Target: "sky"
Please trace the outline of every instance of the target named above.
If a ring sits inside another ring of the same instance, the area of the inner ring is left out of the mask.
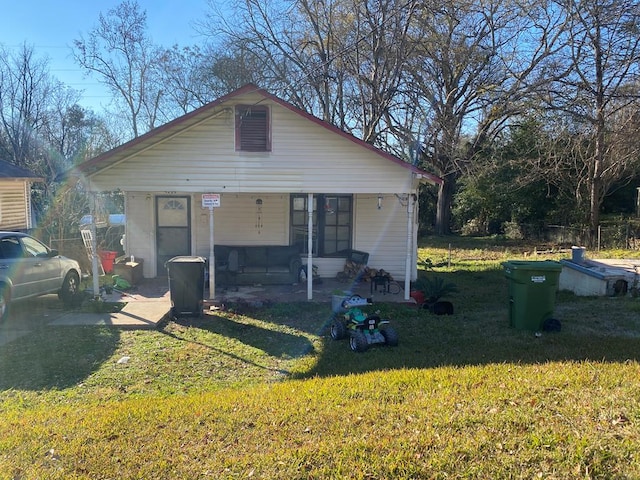
[[[81,105],[92,109],[98,113],[102,112],[102,105],[107,105],[109,101],[107,90],[98,83],[95,78],[87,78],[71,58],[71,48],[74,39],[87,34],[98,22],[99,13],[106,13],[120,4],[120,0],[0,0],[0,46],[11,49],[20,49],[24,43],[33,47],[37,58],[47,57],[51,74],[66,85],[76,90],[84,90]],[[148,33],[154,44],[169,47],[175,44],[185,46],[203,42],[203,37],[194,29],[194,22],[203,18],[208,9],[206,0],[137,0],[138,6],[147,13]]]

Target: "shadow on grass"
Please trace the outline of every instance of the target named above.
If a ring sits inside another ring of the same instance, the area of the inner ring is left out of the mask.
[[[290,329],[314,335],[317,335],[323,327],[328,327],[332,318],[332,310],[330,302],[323,302],[294,301],[285,303],[269,303],[265,306],[258,307],[254,307],[246,303],[231,303],[227,306],[235,313],[257,319],[261,322],[278,326],[284,326]]]
[[[515,329],[510,326],[506,286],[496,283],[493,288],[483,286],[481,281],[475,291],[468,291],[467,297],[456,302],[456,313],[451,316],[436,316],[425,310],[385,305],[380,307],[382,316],[390,319],[399,336],[399,345],[393,348],[384,346],[374,347],[363,354],[352,353],[346,341],[335,342],[327,338],[325,351],[309,376],[323,376],[399,368],[431,368],[443,366],[461,366],[497,363],[531,364],[558,361],[597,361],[620,362],[640,360],[640,306],[635,298],[583,298],[564,293],[559,294],[555,305],[554,316],[562,322],[562,331],[555,333],[539,333]],[[491,274],[486,280],[495,277]]]
[[[243,344],[262,351],[275,358],[299,356],[299,352],[309,353],[313,351],[313,346],[306,336],[279,331],[275,329],[268,329],[252,323],[242,321],[240,316],[237,321],[232,317],[213,315],[205,315],[202,319],[194,318],[185,318],[176,320],[177,324],[198,328],[204,331],[220,335],[226,338],[234,339]],[[182,337],[163,331],[167,334],[186,341],[194,341],[186,337]],[[207,347],[214,348],[210,345],[202,345]]]
[[[331,315],[329,304],[279,304],[251,312],[251,316],[261,321],[278,323],[323,336],[324,347],[311,370],[297,376],[301,377],[328,376],[403,368],[415,369],[451,366],[481,365],[495,363],[531,364],[558,361],[602,361],[619,362],[640,360],[640,305],[637,299],[601,297],[593,298],[576,297],[564,292],[559,294],[556,301],[556,316],[562,323],[562,331],[557,333],[543,333],[537,337],[533,332],[517,330],[509,326],[508,286],[501,266],[484,271],[465,271],[438,272],[445,280],[455,282],[461,291],[450,298],[455,306],[455,314],[450,316],[436,316],[425,310],[400,304],[378,303],[366,308],[370,312],[380,310],[380,316],[389,320],[398,333],[399,343],[398,347],[373,346],[365,353],[353,353],[347,340],[333,341],[327,333]]]
[[[16,389],[33,390],[61,389],[77,385],[83,381],[113,355],[119,343],[120,335],[118,330],[105,327],[58,327],[42,326],[0,348],[0,390]]]

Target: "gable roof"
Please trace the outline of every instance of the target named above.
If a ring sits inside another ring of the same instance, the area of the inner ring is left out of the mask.
[[[219,114],[219,108],[234,98],[251,93],[256,93],[334,133],[341,136],[414,173],[427,182],[438,184],[442,183],[442,179],[428,172],[406,162],[395,156],[381,150],[298,108],[261,88],[253,84],[247,84],[241,88],[152,130],[117,147],[82,163],[62,175],[63,176],[82,174],[89,177],[145,150],[157,143],[172,137]]]
[[[40,177],[27,170],[12,164],[5,161],[0,160],[0,179],[28,179],[32,181],[43,181],[42,177]]]

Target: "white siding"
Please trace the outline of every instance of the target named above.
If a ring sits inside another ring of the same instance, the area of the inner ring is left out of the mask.
[[[221,206],[214,209],[214,243],[220,245],[289,245],[289,196],[281,194],[277,195],[269,194],[260,195],[238,194],[222,194],[221,199]],[[193,205],[194,219],[192,231],[195,254],[208,257],[210,249],[209,210],[202,208],[201,195],[195,195]],[[262,200],[262,205],[257,205],[255,200]]]
[[[405,274],[407,239],[407,209],[395,195],[384,195],[382,202],[382,209],[377,209],[377,195],[361,195],[357,197],[355,214],[357,227],[355,232],[354,245],[355,249],[369,252],[369,266],[378,269],[382,268],[390,273],[396,281],[403,282]]]
[[[289,245],[289,195],[222,194],[220,207],[214,209],[214,244],[259,245]],[[406,209],[395,195],[383,196],[382,209],[377,210],[377,195],[356,195],[354,199],[354,223],[353,248],[370,252],[369,267],[384,268],[398,281],[403,282],[405,273],[407,234],[407,216]],[[126,231],[125,254],[144,259],[144,277],[153,277],[157,275],[155,263],[155,195],[142,192],[129,192],[126,197]],[[192,254],[208,257],[210,249],[209,210],[202,208],[201,194],[194,194],[192,198]],[[344,267],[344,258],[313,258],[314,264],[318,265],[320,277],[333,277]],[[415,257],[412,253],[412,280],[416,275]],[[258,199],[262,200],[261,211],[256,203]],[[308,261],[304,255],[303,264]],[[415,243],[415,227],[413,238]]]
[[[395,195],[383,195],[382,209],[378,210],[377,205],[378,195],[356,195],[354,203],[354,224],[353,249],[365,251],[370,254],[368,266],[377,269],[382,268],[391,274],[395,280],[402,284],[405,277],[407,238],[407,211]],[[313,263],[318,266],[318,274],[322,277],[333,277],[344,268],[344,258],[314,258]],[[417,274],[415,255],[412,253],[412,263],[411,276],[414,281]],[[416,227],[413,227],[413,245],[415,245]],[[305,265],[307,261],[306,256],[302,260]]]
[[[288,195],[255,195],[223,194],[221,198],[221,207],[214,209],[214,244],[260,245],[285,245],[289,243],[289,210]],[[129,192],[126,196],[126,228],[125,255],[144,259],[144,277],[156,277],[155,201],[156,195],[143,192]],[[209,210],[202,208],[201,194],[191,195],[192,254],[209,257]],[[258,211],[257,198],[262,200],[261,212]]]
[[[412,175],[407,169],[273,102],[269,103],[271,107],[272,151],[263,153],[236,152],[233,113],[222,114],[194,126],[159,143],[92,177],[92,181],[97,187],[110,188],[116,186],[124,190],[151,191],[237,193],[366,193],[394,193],[411,191]],[[241,98],[237,103],[247,103],[249,99]]]
[[[8,180],[10,181],[0,181],[0,229],[7,230],[24,230],[31,227],[30,216],[30,200],[29,183],[24,181]]]
[[[127,192],[125,199],[126,230],[125,239],[125,253],[127,256],[134,255],[136,258],[144,260],[143,267],[143,276],[147,278],[154,278],[157,274],[156,270],[155,247],[155,229],[154,196],[150,194],[142,192]]]

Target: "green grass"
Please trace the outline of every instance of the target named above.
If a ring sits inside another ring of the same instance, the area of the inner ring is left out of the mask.
[[[448,297],[455,305],[455,315],[441,317],[405,305],[377,304],[371,307],[390,320],[401,338],[398,348],[378,347],[360,355],[350,351],[347,342],[328,339],[330,304],[277,304],[168,323],[159,331],[133,331],[94,327],[43,327],[0,348],[0,479],[215,478],[307,479],[538,478],[555,479],[640,478],[640,299],[630,298],[579,298],[563,292],[557,296],[555,316],[562,321],[562,333],[536,335],[509,327],[506,283],[501,262],[532,253],[532,249],[485,239],[451,245],[458,239],[429,239],[429,247],[421,249],[420,258],[431,258],[436,274],[457,284],[459,292]]]

